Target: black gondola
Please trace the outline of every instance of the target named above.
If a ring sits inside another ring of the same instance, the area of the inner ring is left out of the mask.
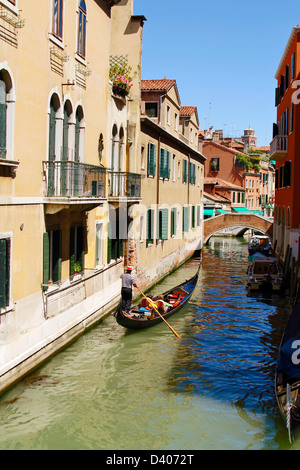
[[[166,320],[177,312],[188,302],[192,295],[196,286],[198,280],[200,265],[196,274],[191,278],[162,294],[165,302],[169,301],[172,297],[175,301],[162,316]],[[130,316],[128,316],[122,312],[121,301],[115,313],[116,321],[122,326],[127,328],[136,330],[151,327],[163,321],[163,319],[159,316],[150,319],[144,315],[140,308],[140,304],[132,307]],[[154,302],[158,299],[158,295],[151,300]]]
[[[293,443],[298,427],[300,430],[300,303],[297,303],[294,307],[287,323],[281,342],[275,375],[275,393],[278,406],[287,428],[290,442]]]

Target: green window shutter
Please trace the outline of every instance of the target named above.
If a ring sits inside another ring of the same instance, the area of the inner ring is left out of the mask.
[[[160,209],[159,212],[159,239],[162,240],[167,240],[168,238],[168,209]]]
[[[187,182],[187,160],[183,160],[183,182]]]
[[[196,182],[196,164],[192,164],[193,168],[193,175],[192,184],[194,184],[195,186]]]
[[[49,266],[50,246],[49,234],[50,233],[47,232],[43,233],[43,284],[48,284],[49,278]],[[44,285],[43,290],[45,290],[48,288]]]
[[[166,153],[166,163],[165,174],[165,178],[170,179],[170,153],[168,150]]]
[[[159,174],[160,177],[163,178],[165,177],[164,169],[165,167],[165,150],[161,148],[160,151]]]
[[[147,239],[146,244],[152,244],[154,239],[154,210],[151,210],[151,209],[147,211]]]
[[[53,232],[52,249],[52,280],[55,282],[61,280],[61,230],[54,230]]]
[[[148,145],[148,176],[155,176],[156,168],[156,147],[154,144],[150,143]]]
[[[172,208],[171,211],[171,236],[175,236],[176,234],[176,208]]]
[[[9,287],[10,278],[9,280],[10,272],[10,239],[0,239],[0,308],[3,308],[9,305],[9,291],[10,285]]]
[[[192,228],[195,228],[195,206],[192,206]]]
[[[200,206],[197,206],[197,225],[199,228],[200,224]]]
[[[188,230],[188,212],[189,208],[187,207],[183,207],[183,232],[187,232]]]

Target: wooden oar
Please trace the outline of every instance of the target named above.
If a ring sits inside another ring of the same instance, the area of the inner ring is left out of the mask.
[[[183,339],[179,336],[179,335],[169,324],[165,319],[160,313],[157,309],[154,303],[148,299],[144,293],[140,290],[138,286],[137,287],[137,288],[143,296],[144,297],[148,300],[149,300],[150,304],[150,305],[156,312],[167,325],[177,338]]]

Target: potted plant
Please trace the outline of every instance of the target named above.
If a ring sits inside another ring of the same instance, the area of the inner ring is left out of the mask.
[[[112,83],[112,88],[113,94],[119,96],[124,97],[128,95],[131,88],[133,86],[132,81],[133,80],[132,76],[132,67],[128,64],[127,59],[119,62],[112,64],[109,71],[109,77]],[[133,75],[135,76],[138,73],[134,71]]]
[[[74,265],[74,275],[78,274],[81,270],[81,264],[79,262],[75,262]]]
[[[113,83],[113,93],[116,95],[124,97],[128,95],[131,87],[132,87],[132,83],[130,83],[130,81],[126,76],[116,77]]]

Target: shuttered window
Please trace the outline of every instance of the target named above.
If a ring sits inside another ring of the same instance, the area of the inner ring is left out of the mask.
[[[176,212],[176,208],[172,208],[171,211],[171,236],[175,236],[176,234],[176,217],[177,213]]]
[[[147,236],[146,245],[153,244],[154,236],[154,211],[155,210],[151,209],[147,211]]]
[[[183,162],[183,183],[186,183],[187,181],[187,160],[184,159]]]
[[[200,207],[198,204],[197,209],[197,225],[199,228],[201,220],[200,215]]]
[[[192,218],[191,222],[192,224],[192,228],[195,228],[195,206],[192,206],[192,215],[191,220]]]
[[[189,180],[190,184],[196,184],[196,166],[195,164],[190,162],[189,167]]]
[[[10,260],[11,240],[8,238],[2,238],[0,241],[0,308],[4,308],[9,305],[10,297]]]
[[[54,231],[49,231],[43,234],[43,284],[48,285],[49,281],[56,282],[61,280],[61,230],[52,230]]]
[[[167,240],[168,238],[168,209],[160,209],[159,211],[158,232],[159,240]]]
[[[148,167],[147,172],[148,176],[155,176],[156,170],[156,147],[153,143],[149,142],[148,147]]]
[[[183,232],[187,232],[188,231],[189,215],[189,207],[183,207],[183,221],[182,219],[183,225]]]
[[[160,162],[159,175],[160,177],[165,179],[169,179],[170,175],[170,152],[165,149],[161,149],[160,152]]]

